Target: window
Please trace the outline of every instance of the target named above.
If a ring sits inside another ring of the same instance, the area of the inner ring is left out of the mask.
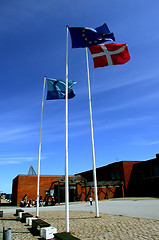
[[[159,165],[158,164],[154,164],[152,167],[153,176],[155,176],[155,177],[159,176]]]
[[[120,179],[121,178],[120,171],[117,171],[116,174],[117,179]]]
[[[115,174],[115,172],[111,172],[111,179],[114,180],[116,179]]]

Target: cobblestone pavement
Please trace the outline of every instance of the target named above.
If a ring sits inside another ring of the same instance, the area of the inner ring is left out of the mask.
[[[94,218],[94,212],[78,211],[70,211],[70,232],[74,235],[81,239],[86,240],[104,240],[102,239],[109,240],[159,240],[159,220],[121,216],[111,215],[105,214],[101,214],[99,218]],[[2,218],[0,220],[0,239],[2,239],[3,233],[3,227],[11,228],[12,234],[12,240],[19,240],[26,239],[24,240],[41,239],[38,235],[34,236],[31,232],[31,228],[26,225],[26,224],[16,220],[16,218],[13,213],[4,213]],[[48,222],[53,226],[57,228],[58,232],[65,231],[65,212],[61,210],[62,211],[40,211],[40,218]],[[28,209],[25,210],[28,211]]]

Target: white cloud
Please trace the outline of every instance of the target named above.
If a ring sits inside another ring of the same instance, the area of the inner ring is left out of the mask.
[[[24,126],[20,126],[22,127],[17,127],[7,130],[9,129],[3,130],[5,129],[0,129],[0,140],[1,144],[3,142],[7,142],[15,140],[27,138],[29,135],[32,136],[37,133],[37,132],[34,127]]]
[[[130,126],[138,124],[140,122],[146,121],[150,119],[149,115],[144,117],[129,118],[121,119],[120,120],[118,119],[119,120],[112,122],[114,121],[110,122],[112,123],[106,122],[99,123],[98,121],[98,124],[95,129],[97,130],[95,131],[99,131],[107,129],[108,130],[118,128]]]
[[[140,146],[146,146],[159,145],[159,140],[152,140],[141,138],[139,138],[131,142],[130,143],[130,144]]]
[[[37,160],[37,156],[36,158],[34,157],[29,157],[31,156],[26,157],[22,156],[22,157],[17,156],[19,157],[13,156],[15,157],[11,156],[1,156],[0,159],[0,165],[16,164],[21,164],[23,162],[30,162],[36,160]]]
[[[145,82],[147,81],[152,83],[152,78],[155,82],[154,78],[158,78],[158,68],[155,72],[155,68],[152,74],[148,73],[143,75],[143,73],[141,73],[141,76],[130,75],[128,72],[126,76],[126,73],[121,79],[121,75],[120,74],[120,79],[116,80],[110,79],[109,81],[105,80],[99,80],[100,76],[96,77],[94,77],[95,79],[93,85],[94,83],[94,87],[91,88],[94,89],[94,94],[95,94],[112,90],[120,88],[131,85],[135,84],[139,82]],[[100,85],[99,83],[100,81]]]
[[[35,156],[25,156],[21,155],[23,156],[18,155],[18,156],[17,156],[4,155],[0,156],[0,165],[6,165],[17,164],[21,164],[25,162],[31,162],[36,161],[38,160],[38,156],[34,157]],[[41,160],[46,159],[46,156],[41,156]]]
[[[115,106],[114,105],[106,108],[100,108],[96,110],[96,114],[102,113],[104,112],[115,111],[128,108],[131,106],[132,107],[141,106],[144,102],[144,106],[148,101],[150,103],[151,101],[158,100],[159,96],[159,95],[158,91],[157,93],[151,93],[144,96],[137,97],[128,101],[125,103],[120,103],[119,101],[119,104]]]

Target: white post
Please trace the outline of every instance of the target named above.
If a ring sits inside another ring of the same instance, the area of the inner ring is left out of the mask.
[[[67,29],[66,46],[66,86],[65,103],[65,216],[66,228],[66,232],[69,232],[69,189],[68,172],[68,26],[67,24]]]
[[[39,192],[40,176],[40,166],[41,150],[41,139],[42,125],[43,109],[44,101],[45,85],[46,80],[46,76],[44,76],[43,91],[42,101],[41,114],[40,130],[39,143],[39,147],[38,162],[38,169],[37,184],[37,200],[36,213],[37,218],[39,215]]]
[[[95,151],[94,144],[93,127],[92,113],[91,100],[91,96],[90,83],[89,68],[88,55],[88,51],[86,47],[86,53],[87,67],[87,71],[88,85],[88,89],[89,101],[90,117],[91,134],[92,148],[92,156],[93,166],[93,170],[94,186],[95,202],[96,217],[99,217],[99,210],[98,203],[97,186],[96,172],[95,159]]]

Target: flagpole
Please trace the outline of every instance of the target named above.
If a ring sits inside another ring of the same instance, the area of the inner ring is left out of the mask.
[[[37,201],[36,212],[36,216],[39,217],[39,192],[40,176],[40,166],[41,150],[41,139],[42,125],[43,109],[44,101],[45,85],[46,80],[46,76],[44,76],[43,91],[42,102],[41,111],[41,115],[40,130],[39,143],[39,147],[38,162],[38,169],[37,184]]]
[[[69,189],[68,172],[68,26],[67,24],[67,29],[66,46],[66,86],[65,103],[65,216],[66,228],[66,232],[69,232]]]
[[[99,217],[99,210],[98,203],[97,186],[96,172],[95,159],[95,152],[94,143],[93,126],[92,113],[91,98],[90,81],[89,68],[88,53],[87,46],[86,48],[86,54],[87,68],[87,72],[88,84],[88,88],[89,102],[90,118],[91,133],[92,149],[92,154],[93,170],[94,186],[95,203],[96,217]]]

